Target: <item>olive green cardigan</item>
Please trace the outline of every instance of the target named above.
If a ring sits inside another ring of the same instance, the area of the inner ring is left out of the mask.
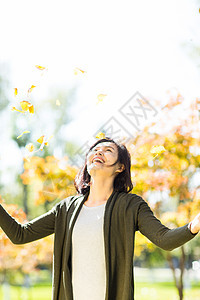
[[[134,241],[135,231],[139,230],[143,234],[155,244],[165,250],[171,250],[180,246],[190,240],[195,236],[190,231],[187,225],[171,230],[163,225],[153,214],[146,202],[139,195],[113,191],[106,204],[104,220],[104,233],[106,266],[106,276],[107,280],[105,300],[134,300],[134,294],[133,258],[134,252]],[[24,244],[44,237],[55,232],[53,263],[53,300],[73,300],[72,292],[71,273],[72,269],[71,262],[71,242],[73,226],[84,202],[87,198],[88,194],[84,195],[78,195],[69,197],[61,201],[56,205],[47,213],[23,225],[15,221],[0,205],[0,225],[12,242],[16,244]]]

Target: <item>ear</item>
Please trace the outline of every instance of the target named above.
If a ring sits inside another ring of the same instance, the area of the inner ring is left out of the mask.
[[[118,173],[120,173],[125,170],[125,168],[123,164],[122,163],[116,171]]]

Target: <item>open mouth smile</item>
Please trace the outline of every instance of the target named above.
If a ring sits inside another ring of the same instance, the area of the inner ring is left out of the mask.
[[[104,163],[104,160],[103,159],[99,157],[95,157],[92,161],[94,163],[95,162]]]

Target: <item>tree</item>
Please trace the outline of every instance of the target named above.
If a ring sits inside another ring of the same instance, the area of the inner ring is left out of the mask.
[[[75,193],[74,180],[76,175],[78,171],[77,168],[70,166],[68,162],[68,157],[65,156],[61,159],[57,159],[53,156],[48,156],[45,158],[34,156],[28,161],[24,160],[24,171],[21,177],[24,185],[28,185],[30,188],[30,197],[32,198],[35,205],[39,205],[44,204],[47,211],[49,209],[49,205],[65,198]]]
[[[166,114],[161,116],[162,119],[156,124],[154,123],[145,128],[141,135],[137,136],[134,141],[129,141],[129,147],[132,154],[132,164],[131,169],[135,186],[133,192],[140,195],[147,200],[155,213],[164,223],[170,227],[175,227],[187,224],[197,213],[200,209],[200,184],[195,185],[194,178],[199,174],[200,168],[200,149],[199,110],[198,112],[199,99],[195,99],[188,110],[188,116],[182,120],[179,113],[179,124],[169,128],[170,119],[173,115],[173,111],[176,110],[176,117],[178,120],[178,108],[181,112],[181,104],[180,97],[170,101],[164,109]],[[183,300],[183,277],[186,259],[185,246],[182,246],[176,254],[179,259],[179,264],[180,276],[175,275],[175,267],[172,252],[167,252],[166,256],[173,273],[175,284],[178,290],[180,300]],[[161,154],[156,156],[151,153],[152,148],[157,145],[161,145],[167,150]],[[153,245],[150,247],[148,242],[146,249],[154,249]],[[164,192],[168,195],[167,199],[162,197]],[[144,240],[139,239],[140,243],[140,250]]]
[[[198,174],[200,162],[199,107],[199,99],[197,98],[190,106],[187,117],[181,119],[181,115],[178,120],[178,113],[181,110],[183,98],[179,93],[175,98],[171,97],[168,103],[164,108],[158,123],[154,123],[145,127],[141,134],[134,139],[129,141],[128,147],[132,157],[132,163],[131,170],[135,184],[133,192],[140,195],[148,200],[156,215],[168,226],[180,226],[190,221],[195,213],[200,204],[200,185],[195,186],[194,181],[194,177]],[[76,174],[78,170],[70,165],[66,156],[59,160],[51,155],[43,157],[34,156],[24,162],[24,171],[21,176],[24,185],[28,185],[31,199],[35,201],[34,205],[44,204],[47,210],[54,202],[62,199],[70,195],[74,194],[75,190],[73,183]],[[178,290],[180,299],[183,299],[183,275],[185,263],[185,246],[183,246],[180,253],[175,255],[179,258],[180,278],[174,277],[176,286]],[[166,150],[162,154],[153,155],[151,152],[153,146],[162,145]],[[166,255],[172,271],[175,269],[171,252]],[[173,123],[171,128],[169,127],[170,117],[180,121],[178,125]],[[144,239],[140,241],[140,248],[135,249],[137,255],[140,249],[144,248]],[[147,243],[148,249],[152,251],[154,247],[151,243]],[[164,191],[168,196],[165,200],[162,196]],[[167,209],[171,213],[166,213]]]
[[[3,231],[0,228],[0,271],[3,275],[3,281],[9,282],[11,273],[15,270],[20,271],[22,275],[28,274],[32,271],[37,269],[40,264],[45,265],[50,268],[52,264],[53,250],[53,237],[51,236],[42,239],[34,242],[23,245],[13,245],[12,243]],[[6,204],[1,198],[0,201],[2,205],[7,210],[9,214],[22,224],[27,222],[26,215],[23,210],[14,204]]]

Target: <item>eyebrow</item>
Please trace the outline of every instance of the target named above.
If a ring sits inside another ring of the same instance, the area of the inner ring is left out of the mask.
[[[111,146],[103,146],[107,148],[113,148],[111,149],[116,150]],[[99,148],[99,146],[97,147],[95,147],[95,149]]]

